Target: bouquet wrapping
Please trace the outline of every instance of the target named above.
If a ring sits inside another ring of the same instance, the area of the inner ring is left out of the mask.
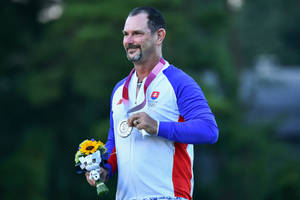
[[[75,165],[77,173],[80,174],[84,172],[89,172],[90,176],[89,178],[95,180],[96,182],[97,193],[99,197],[100,196],[108,192],[109,191],[107,187],[103,182],[103,180],[101,180],[100,171],[100,167],[104,167],[104,164],[107,162],[108,154],[104,144],[100,141],[96,141],[93,139],[89,140],[85,140],[79,145],[78,150],[75,155]]]

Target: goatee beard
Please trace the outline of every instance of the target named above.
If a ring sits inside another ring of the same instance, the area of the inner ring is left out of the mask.
[[[142,56],[142,53],[139,53],[133,57],[130,57],[127,52],[127,59],[132,62],[136,62],[140,60],[141,60]]]
[[[132,62],[136,62],[140,60],[142,58],[142,54],[141,47],[140,45],[128,44],[126,48],[127,58],[128,60]],[[128,51],[130,49],[139,49],[140,52],[136,55],[134,57],[130,57]]]

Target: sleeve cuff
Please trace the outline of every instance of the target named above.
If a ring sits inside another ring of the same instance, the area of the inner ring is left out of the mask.
[[[169,128],[169,123],[167,122],[159,122],[158,125],[157,136],[163,137],[164,138],[169,139],[169,130],[168,132]]]
[[[155,136],[156,135],[157,137],[159,130],[160,121],[158,121],[157,119],[156,123],[157,121],[157,128]]]

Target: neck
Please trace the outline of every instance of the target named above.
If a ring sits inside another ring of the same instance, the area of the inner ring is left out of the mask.
[[[149,57],[146,61],[139,63],[134,63],[134,66],[137,74],[138,80],[138,81],[142,81],[145,77],[147,77],[152,70],[160,60],[161,59],[161,55],[156,55],[158,56]]]

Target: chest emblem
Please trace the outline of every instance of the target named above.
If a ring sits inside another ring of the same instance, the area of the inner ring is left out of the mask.
[[[121,98],[117,104],[118,105],[122,104],[122,100]]]
[[[156,100],[159,96],[160,92],[156,91],[154,91],[153,93],[152,91],[151,98],[152,100]]]

